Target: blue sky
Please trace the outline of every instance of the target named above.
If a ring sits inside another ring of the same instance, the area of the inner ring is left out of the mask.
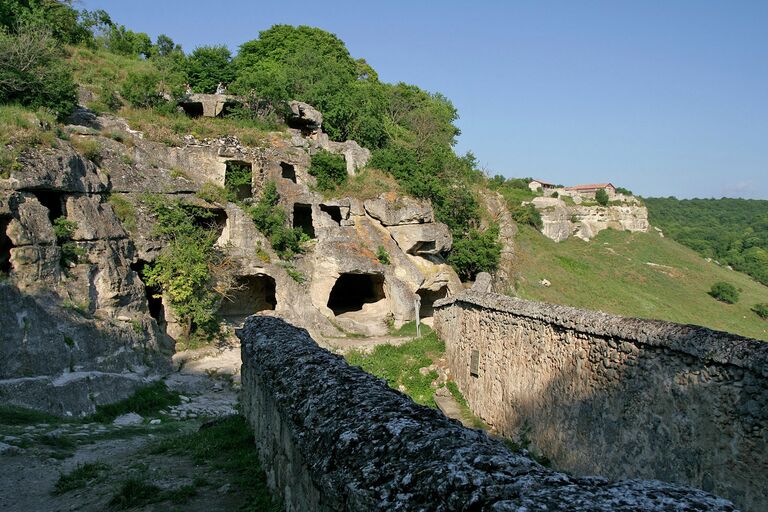
[[[315,25],[339,35],[355,58],[365,58],[386,82],[410,82],[448,96],[459,110],[461,135],[457,151],[472,150],[487,173],[509,176],[530,176],[565,184],[609,181],[647,196],[768,198],[768,1],[528,1],[378,1],[271,1],[81,0],[78,7],[107,10],[115,21],[154,37],[164,32],[189,51],[200,45],[225,44],[233,50],[275,23]]]

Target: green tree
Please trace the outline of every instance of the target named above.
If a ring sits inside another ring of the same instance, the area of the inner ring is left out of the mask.
[[[598,204],[602,206],[607,206],[609,201],[609,197],[607,192],[606,191],[606,190],[601,188],[596,191],[595,195],[595,199]]]
[[[80,13],[72,7],[73,0],[3,0],[0,4],[0,26],[12,33],[19,27],[32,25],[47,30],[56,41],[66,44],[86,44],[92,41],[92,36],[89,25],[81,22]]]
[[[107,49],[114,53],[127,56],[137,57],[142,56],[147,58],[151,56],[152,52],[152,43],[150,37],[145,33],[138,33],[128,29],[123,25],[112,25],[109,29],[104,37],[104,43]]]
[[[202,46],[195,49],[188,57],[186,63],[187,78],[194,91],[202,93],[214,93],[219,83],[229,84],[235,78],[231,53],[226,46],[219,45],[217,46]]]
[[[142,108],[148,108],[160,105],[164,100],[159,90],[160,76],[156,71],[148,71],[144,72],[130,72],[121,86],[121,93],[124,99],[129,102],[132,106]]]
[[[345,158],[341,155],[334,154],[324,150],[322,150],[311,156],[311,165],[309,169],[309,174],[316,177],[318,190],[332,190],[347,180],[347,173]]]
[[[473,280],[479,272],[492,272],[498,267],[500,256],[501,247],[498,241],[498,227],[494,225],[483,231],[472,229],[467,236],[455,241],[454,246],[448,258],[448,262],[452,265],[462,280]]]

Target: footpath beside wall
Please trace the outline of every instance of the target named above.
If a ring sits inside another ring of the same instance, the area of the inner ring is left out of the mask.
[[[622,317],[556,305],[526,301],[490,293],[467,292],[436,303],[435,326],[445,343],[451,374],[474,412],[504,436],[529,439],[533,447],[551,459],[555,468],[577,474],[599,474],[614,478],[650,478],[690,485],[724,496],[746,511],[768,511],[768,343],[690,325]]]
[[[270,485],[289,511],[385,511],[426,510],[445,511],[480,510],[663,511],[735,510],[730,502],[700,491],[673,484],[636,480],[612,482],[600,477],[573,477],[547,469],[525,456],[510,451],[500,442],[489,438],[484,432],[468,429],[442,415],[439,411],[415,404],[408,397],[388,387],[384,381],[348,365],[342,358],[318,347],[305,331],[276,318],[251,316],[237,333],[242,341],[243,410],[253,428],[260,457]]]

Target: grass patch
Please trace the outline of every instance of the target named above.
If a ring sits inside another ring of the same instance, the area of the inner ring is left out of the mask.
[[[324,198],[343,197],[352,197],[363,200],[368,199],[372,199],[384,193],[393,192],[400,194],[402,193],[401,188],[395,178],[384,171],[371,168],[366,168],[356,173],[354,176],[350,176],[344,182],[329,190],[322,190]]]
[[[560,304],[621,315],[665,320],[687,324],[695,324],[768,341],[768,325],[749,308],[754,304],[767,302],[768,288],[745,275],[707,262],[695,252],[668,238],[662,238],[654,233],[635,233],[605,230],[589,243],[573,238],[556,244],[528,226],[521,226],[517,237],[516,290],[521,298]],[[741,299],[738,304],[727,304],[713,300],[708,294],[712,285],[721,281],[731,282],[740,291]],[[550,288],[539,285],[542,278],[551,281]]]
[[[97,406],[97,412],[88,419],[97,422],[108,423],[121,415],[133,412],[145,416],[155,414],[164,409],[171,406],[180,404],[179,394],[169,390],[163,382],[158,381],[137,391],[130,397],[124,400],[111,404]]]
[[[399,329],[390,328],[390,335],[394,336],[403,337],[408,337],[415,338],[417,334],[416,331],[416,324],[415,320],[404,323]],[[426,336],[432,333],[432,329],[428,325],[421,323],[420,327],[422,336]]]
[[[65,493],[72,490],[84,488],[98,480],[102,473],[110,468],[106,464],[100,463],[86,463],[82,464],[78,464],[75,469],[68,473],[62,473],[55,485],[53,494],[57,495]]]
[[[62,422],[61,418],[42,412],[15,406],[0,405],[0,425],[13,426],[28,425],[44,423],[51,424],[56,424]]]
[[[419,371],[420,368],[428,366],[445,352],[445,344],[433,331],[428,334],[399,346],[389,345],[378,345],[370,355],[359,351],[350,351],[345,357],[350,365],[359,366],[364,370],[372,374],[385,379],[391,388],[397,389],[402,385],[409,396],[416,402],[420,404],[435,407],[434,396],[435,389],[430,385],[437,377],[437,373],[432,371],[423,376]]]
[[[110,500],[109,505],[118,509],[124,509],[142,506],[163,501],[166,499],[164,491],[156,485],[147,482],[144,478],[133,477],[124,481],[114,496]]]
[[[129,232],[133,233],[137,226],[137,213],[134,204],[132,203],[122,195],[118,194],[111,194],[108,199],[108,201],[123,227]]]
[[[55,116],[43,109],[33,111],[17,105],[0,105],[0,178],[8,178],[12,171],[20,169],[18,158],[25,149],[36,146],[47,147],[55,147],[57,143]]]
[[[274,503],[267,486],[265,475],[261,469],[252,433],[244,417],[238,415],[224,418],[203,426],[199,431],[189,434],[182,434],[161,440],[151,448],[153,454],[165,453],[188,456],[197,464],[207,464],[225,471],[229,475],[232,485],[245,495],[246,506],[243,510],[254,511],[276,511],[281,510],[280,504]]]
[[[81,155],[98,165],[101,161],[102,157],[102,148],[101,143],[94,139],[80,136],[78,136],[71,139],[72,144]]]

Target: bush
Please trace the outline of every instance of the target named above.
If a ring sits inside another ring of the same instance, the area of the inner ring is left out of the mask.
[[[287,215],[285,211],[279,204],[279,195],[274,181],[269,181],[265,185],[262,195],[256,203],[250,208],[249,212],[256,226],[269,240],[273,248],[281,259],[289,259],[295,254],[302,252],[302,233],[301,229],[286,227]]]
[[[533,204],[527,204],[525,205],[514,206],[510,208],[510,213],[515,222],[532,226],[540,230],[543,226],[543,222],[540,214]]]
[[[452,265],[461,279],[465,281],[474,279],[479,272],[492,272],[498,267],[501,251],[501,245],[498,241],[498,227],[494,225],[482,232],[474,229],[469,232],[468,236],[455,241],[453,249],[448,258],[448,262]]]
[[[754,305],[751,309],[753,312],[757,314],[760,318],[768,320],[768,303],[759,303]]]
[[[739,299],[739,292],[735,286],[726,282],[718,282],[713,284],[709,292],[709,295],[718,300],[730,304],[735,304]]]
[[[379,245],[377,249],[376,257],[379,262],[385,265],[390,264],[390,257],[388,253],[383,245]]]
[[[595,194],[595,200],[599,205],[603,206],[607,206],[609,202],[609,198],[608,194],[605,189],[598,189]]]
[[[346,161],[342,155],[338,155],[322,150],[311,157],[311,165],[308,172],[317,179],[317,186],[319,190],[331,190],[344,183],[347,179]]]
[[[142,72],[130,72],[123,83],[121,89],[121,93],[123,97],[131,106],[139,108],[149,108],[161,105],[165,101],[159,91],[160,77],[158,73],[151,71],[144,71]]]

